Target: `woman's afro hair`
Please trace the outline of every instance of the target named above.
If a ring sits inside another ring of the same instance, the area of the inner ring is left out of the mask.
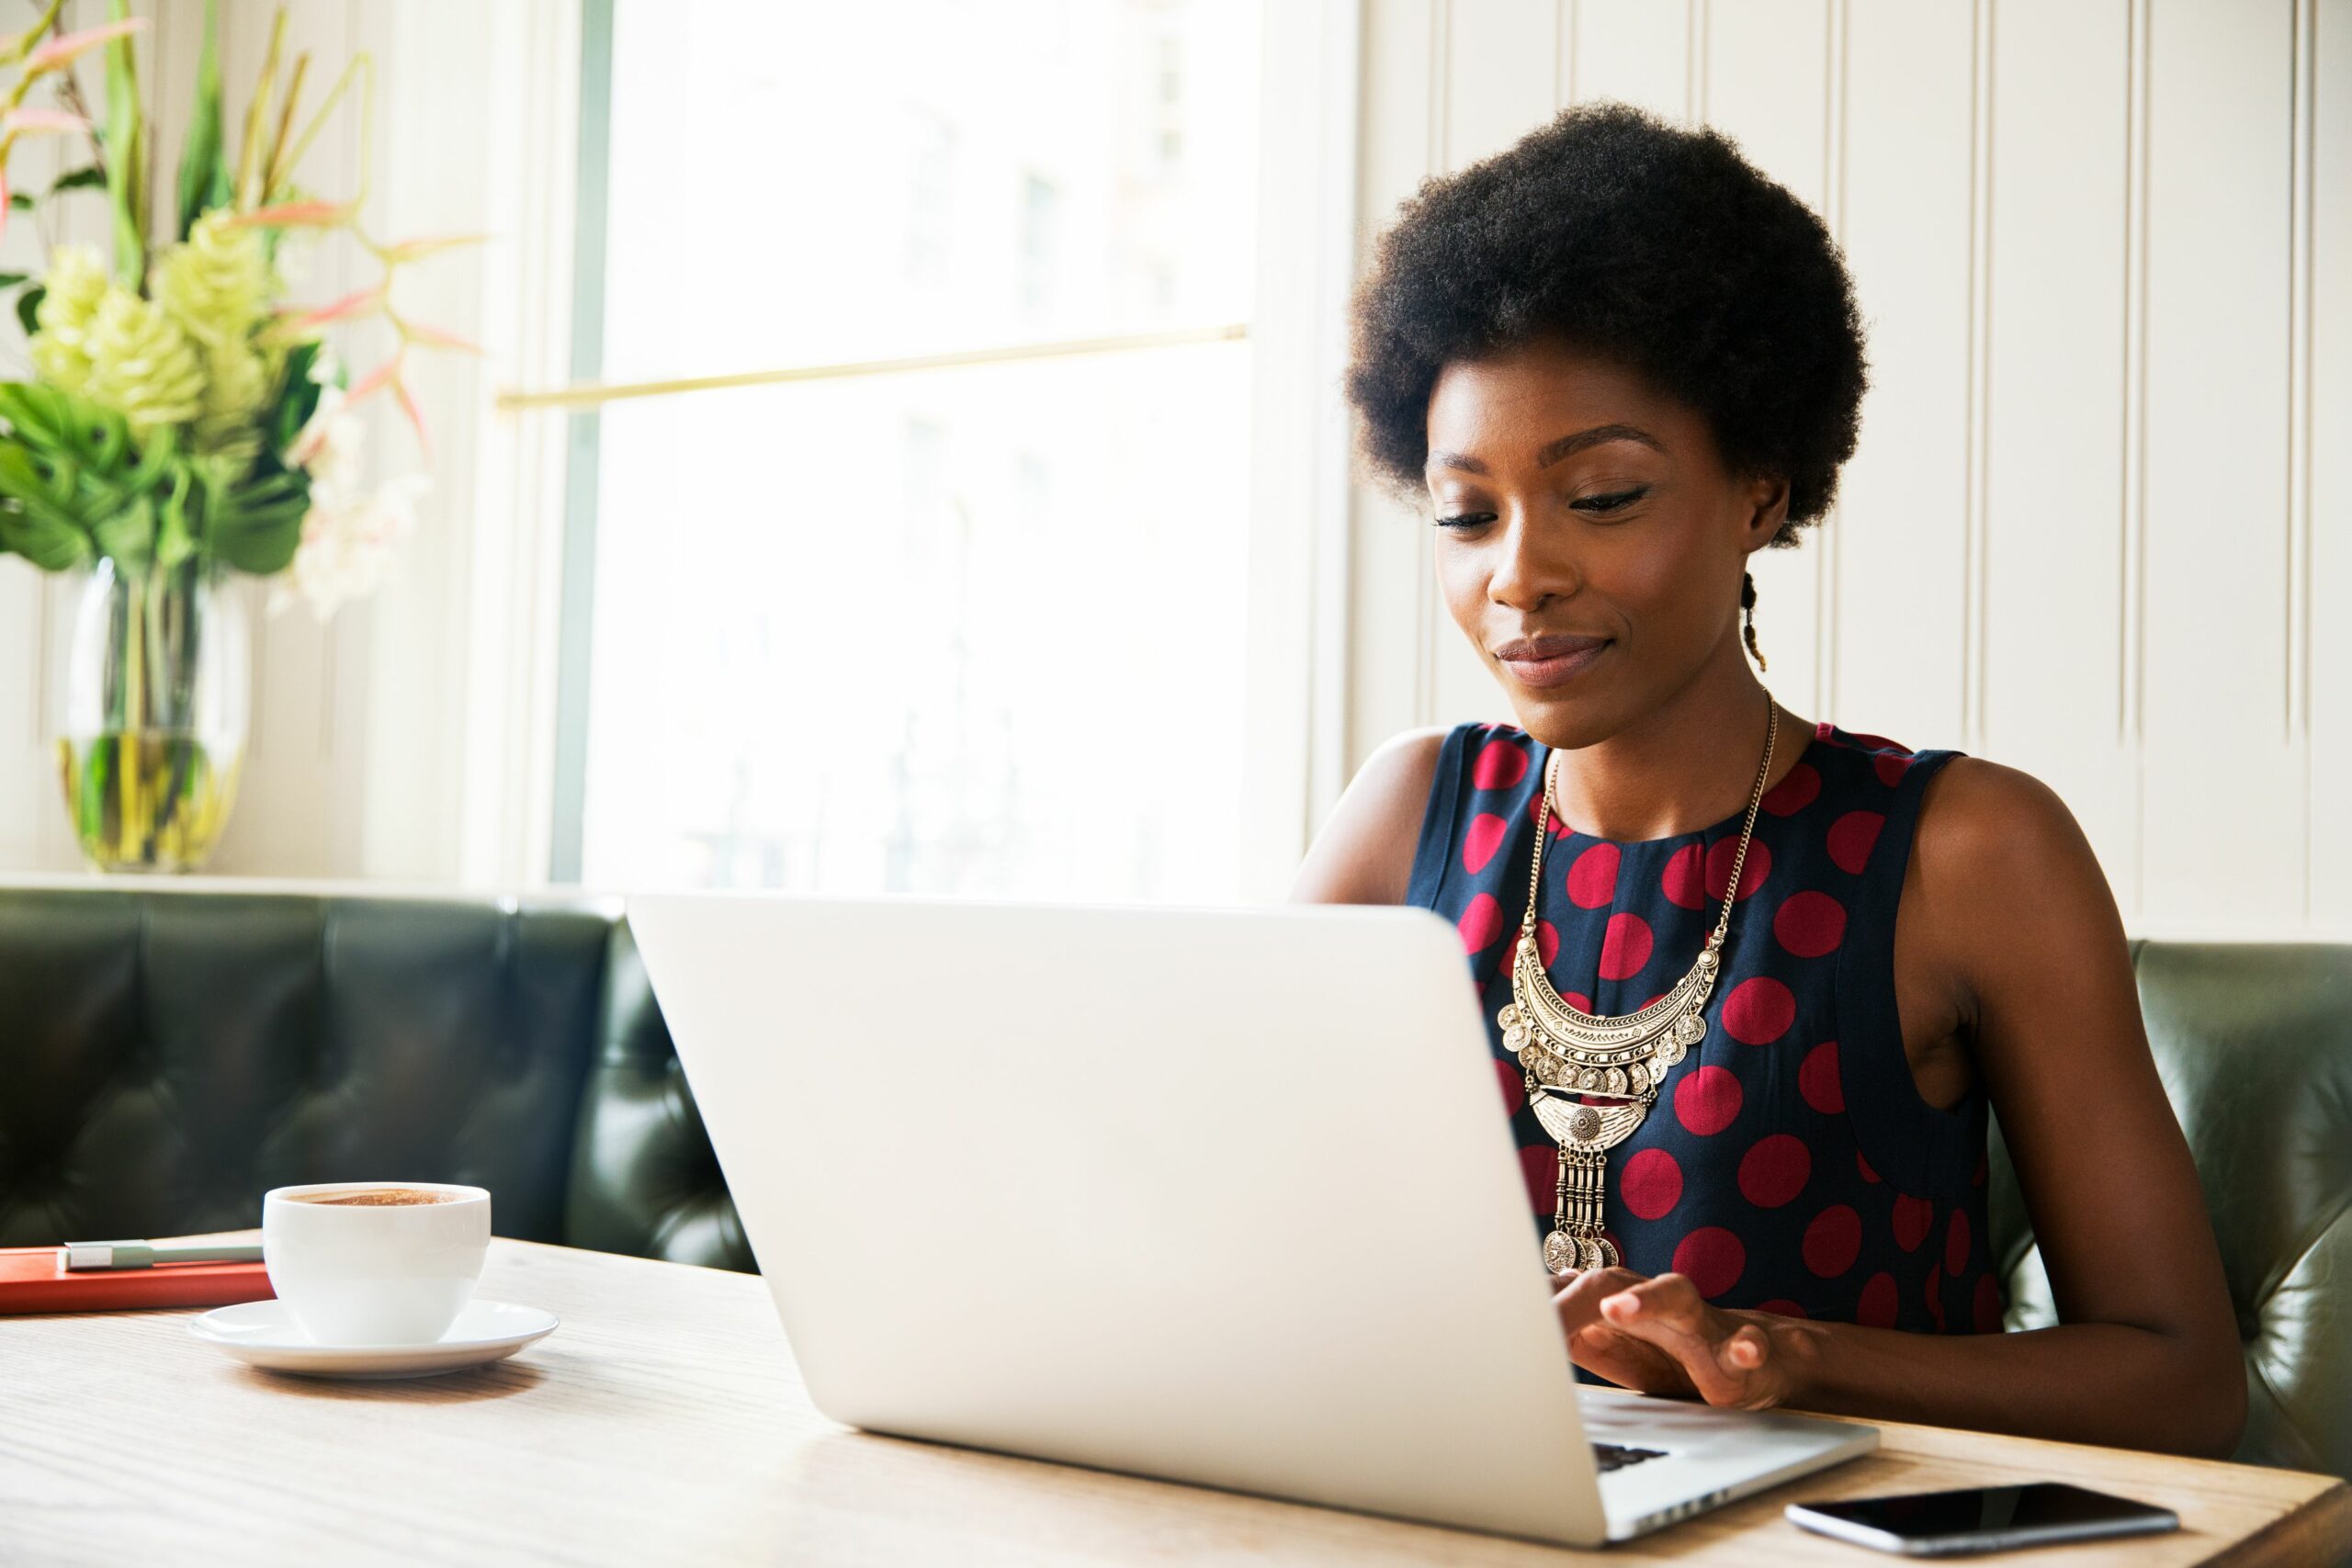
[[[1600,104],[1568,109],[1509,149],[1450,175],[1427,179],[1378,243],[1374,266],[1355,290],[1348,394],[1362,419],[1363,451],[1379,478],[1408,493],[1423,486],[1428,401],[1443,366],[1552,336],[1619,362],[1704,416],[1731,472],[1783,477],[1791,486],[1787,520],[1772,544],[1795,545],[1797,525],[1821,517],[1834,499],[1838,467],[1854,451],[1866,373],[1860,321],[1839,250],[1819,218],[1713,130],[1683,130],[1626,105]]]

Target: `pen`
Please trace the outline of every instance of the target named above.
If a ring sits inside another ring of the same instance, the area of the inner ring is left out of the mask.
[[[262,1261],[263,1250],[259,1244],[157,1247],[146,1241],[119,1240],[65,1243],[61,1248],[67,1270],[91,1270],[141,1269],[162,1263],[209,1261]]]

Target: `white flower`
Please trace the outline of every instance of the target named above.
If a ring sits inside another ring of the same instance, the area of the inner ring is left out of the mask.
[[[267,611],[274,616],[298,599],[308,601],[318,621],[325,622],[345,601],[371,593],[381,580],[395,545],[413,527],[415,502],[431,482],[424,474],[412,474],[390,481],[366,497],[314,491],[312,507],[303,520],[300,543],[290,565],[272,584]]]
[[[355,502],[366,429],[358,416],[344,411],[345,395],[340,388],[323,385],[315,412],[285,452],[284,462],[307,472],[314,498],[331,510],[342,510]]]

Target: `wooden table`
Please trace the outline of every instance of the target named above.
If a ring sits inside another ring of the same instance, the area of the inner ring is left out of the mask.
[[[0,1318],[0,1563],[395,1564],[459,1562],[595,1564],[1120,1562],[1448,1563],[1848,1562],[1861,1568],[1895,1560],[1798,1531],[1780,1517],[1790,1496],[1881,1493],[2034,1478],[2064,1479],[2173,1506],[2185,1522],[2180,1534],[2001,1556],[2031,1564],[2312,1563],[2352,1551],[2352,1490],[2332,1477],[1885,1423],[1879,1453],[1603,1553],[1590,1553],[849,1431],[808,1404],[762,1280],[751,1276],[501,1239],[493,1243],[481,1295],[552,1309],[563,1321],[555,1334],[496,1366],[412,1382],[351,1382],[262,1373],[230,1359],[187,1332],[191,1311]]]

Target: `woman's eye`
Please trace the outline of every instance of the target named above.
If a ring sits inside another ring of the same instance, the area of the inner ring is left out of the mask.
[[[1494,520],[1494,514],[1482,513],[1469,513],[1447,516],[1440,516],[1434,519],[1435,525],[1442,528],[1453,529],[1472,527]]]
[[[1605,514],[1621,510],[1643,499],[1648,492],[1648,487],[1643,486],[1622,491],[1581,498],[1570,503],[1573,509],[1589,513]]]

